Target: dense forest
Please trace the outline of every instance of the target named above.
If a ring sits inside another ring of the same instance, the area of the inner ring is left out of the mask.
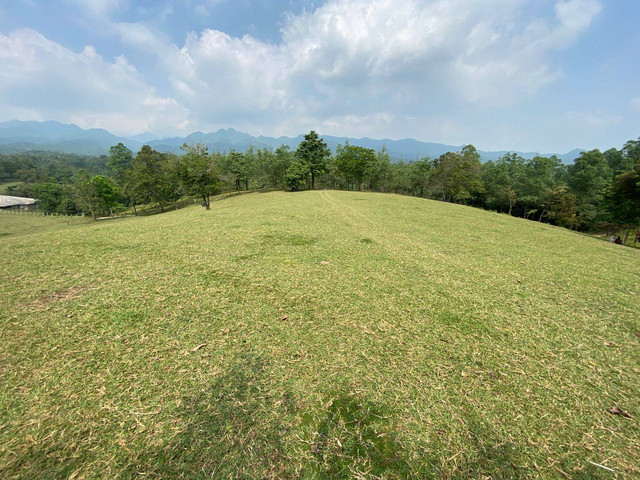
[[[425,158],[410,162],[393,162],[385,149],[378,151],[348,144],[340,145],[333,155],[323,140],[312,130],[294,151],[285,145],[273,150],[251,148],[244,152],[210,152],[203,144],[183,145],[183,154],[161,153],[145,145],[135,154],[121,144],[111,147],[109,156],[92,157],[46,152],[35,152],[0,156],[0,182],[21,182],[8,187],[8,194],[38,198],[41,211],[68,214],[82,212],[96,217],[130,210],[137,214],[136,206],[152,204],[163,211],[179,199],[187,196],[198,197],[205,208],[210,209],[210,197],[224,191],[280,189],[295,190],[325,188],[398,193],[469,205],[575,229],[608,231],[637,228],[640,223],[640,140],[630,140],[620,149],[612,148],[604,152],[593,150],[581,153],[571,165],[565,165],[555,156],[524,159],[516,154],[507,154],[497,161],[482,163],[476,148],[469,144],[457,152],[448,152],[437,158]]]

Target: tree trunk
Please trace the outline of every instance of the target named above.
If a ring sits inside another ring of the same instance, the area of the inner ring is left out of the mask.
[[[313,190],[315,185],[315,175],[313,171],[311,171],[311,190]]]
[[[543,210],[538,220],[540,222],[542,222],[542,219],[544,215],[546,212],[546,210]]]
[[[630,227],[628,228],[627,229],[623,243],[626,245],[628,238],[629,233],[631,228]]]
[[[133,205],[134,215],[137,216],[137,212],[135,203],[133,203]]]
[[[205,204],[206,210],[210,210],[210,197],[207,195],[203,195],[203,201]]]

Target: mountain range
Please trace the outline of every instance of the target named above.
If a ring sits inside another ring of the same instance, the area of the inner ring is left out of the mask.
[[[195,132],[183,137],[168,137],[160,138],[148,132],[128,137],[117,136],[103,129],[83,129],[73,124],[65,124],[54,121],[41,122],[12,120],[0,123],[0,153],[14,153],[32,150],[44,150],[87,155],[101,155],[108,154],[110,146],[122,143],[135,153],[145,144],[159,151],[179,153],[181,145],[200,142],[208,146],[213,151],[226,152],[232,150],[244,152],[250,147],[275,149],[286,144],[294,151],[305,136],[279,137],[254,136],[230,128],[208,133]],[[392,159],[409,161],[425,157],[435,158],[446,152],[459,151],[463,146],[447,145],[440,143],[424,142],[409,138],[400,140],[339,137],[327,135],[321,136],[333,152],[337,145],[347,143],[377,150],[386,147]],[[510,151],[479,151],[483,161],[496,160]],[[575,149],[563,154],[554,154],[565,163],[571,163],[583,150]],[[533,158],[537,152],[514,152],[525,158]],[[549,156],[555,153],[546,153],[543,156]]]

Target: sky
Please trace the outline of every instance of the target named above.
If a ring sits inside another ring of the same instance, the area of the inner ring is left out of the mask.
[[[406,138],[457,145],[473,143],[478,149],[563,153],[575,148],[618,148],[640,134],[640,3],[635,0],[72,0],[14,0],[0,3],[0,120],[54,120],[87,128],[104,128],[116,134],[128,136],[149,131],[157,135],[181,135],[230,127],[254,135],[295,136],[313,129],[324,135],[397,139]]]

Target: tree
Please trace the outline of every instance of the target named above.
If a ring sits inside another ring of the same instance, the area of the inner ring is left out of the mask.
[[[325,160],[332,154],[323,139],[318,137],[318,135],[313,129],[310,133],[306,134],[303,140],[296,151],[296,156],[301,164],[305,165],[311,177],[311,189],[315,188],[315,179],[317,175],[325,171]]]
[[[427,157],[409,164],[409,178],[411,186],[412,194],[422,197],[425,196],[425,191],[428,187],[433,167],[432,162]]]
[[[90,213],[94,221],[97,220],[96,211],[98,202],[98,198],[95,184],[91,182],[91,177],[88,171],[83,169],[78,171],[72,178],[73,189],[76,200],[76,203],[84,213]]]
[[[219,193],[220,189],[220,181],[218,169],[216,165],[215,158],[209,154],[207,147],[200,143],[193,145],[188,145],[185,143],[181,148],[185,153],[180,157],[177,167],[177,173],[183,187],[189,194],[201,197],[206,210],[210,210],[210,196]]]
[[[442,195],[445,201],[458,200],[466,200],[472,197],[473,194],[481,192],[483,188],[480,179],[481,166],[479,154],[473,145],[467,145],[458,153],[447,152],[439,157],[434,163],[434,171],[432,177],[432,184],[436,187],[436,191]]]
[[[309,170],[307,165],[299,161],[295,161],[290,164],[285,174],[285,184],[293,191],[297,191],[301,183],[305,181],[309,174]]]
[[[33,193],[36,199],[38,200],[37,205],[39,209],[46,213],[58,212],[62,203],[64,191],[62,185],[51,183],[42,183],[33,185]]]
[[[631,160],[630,165],[635,165],[640,163],[640,138],[637,140],[630,140],[626,142],[622,149],[623,153],[626,158]]]
[[[351,145],[347,142],[344,146],[340,145],[337,147],[336,158],[336,169],[345,177],[348,186],[350,180],[355,180],[358,185],[358,190],[361,190],[362,184],[364,178],[376,161],[375,153],[373,149],[368,149],[363,147]]]
[[[167,204],[174,201],[178,198],[177,189],[177,182],[173,175],[172,167],[169,155],[163,154],[152,149],[148,145],[144,145],[133,160],[131,174],[129,182],[129,189],[134,197],[139,200],[143,200],[149,202],[156,202],[159,206],[163,213]]]
[[[543,203],[548,212],[547,215],[556,225],[568,228],[575,228],[579,223],[576,207],[577,201],[576,196],[567,192],[567,185],[560,185],[549,192]]]
[[[106,165],[108,174],[115,180],[118,186],[123,187],[125,184],[128,176],[132,167],[133,155],[131,151],[122,143],[118,143],[117,145],[110,147],[110,155]]]
[[[227,170],[234,180],[236,189],[238,192],[243,184],[248,191],[248,186],[249,170],[245,155],[239,152],[231,151],[226,157]]]
[[[95,193],[97,209],[103,214],[113,214],[113,210],[118,204],[117,202],[119,194],[119,189],[111,179],[102,175],[97,175],[91,178],[91,184],[93,185]]]
[[[603,190],[611,181],[611,171],[604,156],[598,149],[586,152],[582,152],[580,155],[568,169],[568,181],[571,193],[576,195],[578,203],[578,207],[583,223],[590,223],[595,220],[601,211],[600,209],[603,199]]]
[[[268,166],[268,178],[272,187],[282,187],[285,183],[285,175],[288,169],[295,157],[295,154],[291,151],[289,146],[285,145],[281,145],[276,151],[274,157]]]
[[[376,191],[387,192],[391,190],[392,172],[392,166],[390,157],[384,145],[376,154],[375,163],[371,166],[369,174],[369,188]]]
[[[634,226],[640,225],[640,163],[638,163],[632,171],[618,176],[610,186],[605,191],[605,206],[613,223],[628,229]]]

